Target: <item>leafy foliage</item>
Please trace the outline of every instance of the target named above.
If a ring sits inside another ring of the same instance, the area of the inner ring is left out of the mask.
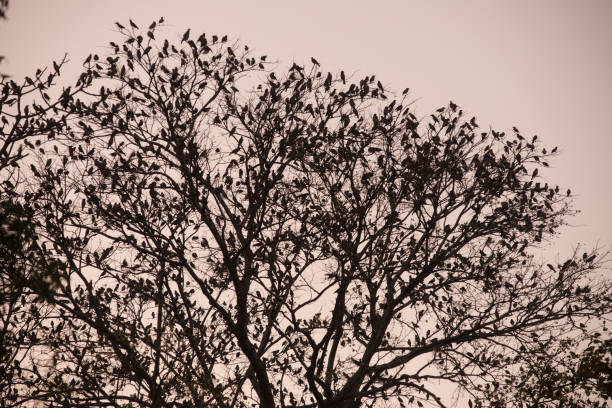
[[[267,61],[221,35],[192,37],[188,29],[179,45],[157,39],[159,21],[141,32],[134,22],[118,26],[124,41],[111,44],[110,56],[90,55],[74,88],[65,88],[46,123],[57,126],[45,137],[37,137],[37,128],[25,128],[15,134],[28,139],[32,166],[21,166],[18,197],[30,208],[49,258],[61,260],[64,284],[57,285],[46,299],[50,311],[36,330],[38,344],[54,357],[44,371],[35,369],[43,361],[32,357],[12,400],[16,406],[36,399],[50,406],[109,406],[324,407],[445,405],[434,385],[440,381],[454,383],[486,405],[492,383],[507,402],[536,378],[554,374],[554,360],[544,376],[533,370],[550,349],[549,338],[568,348],[571,335],[594,336],[589,329],[610,312],[610,281],[596,278],[605,256],[595,249],[549,265],[538,261],[532,252],[551,239],[571,213],[571,196],[544,182],[538,174],[556,152],[519,133],[484,132],[452,102],[424,119],[416,118],[405,95],[396,100],[373,75],[359,80],[321,71],[316,59],[311,66],[292,65],[283,73],[273,72]],[[605,363],[600,347],[586,349],[580,370],[587,379]],[[589,388],[609,397],[600,386]]]

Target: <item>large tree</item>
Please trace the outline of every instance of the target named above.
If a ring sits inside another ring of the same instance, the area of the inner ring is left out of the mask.
[[[552,376],[559,365],[549,358],[548,377],[536,373],[553,343],[565,348],[575,338],[593,358],[563,365],[565,377],[572,369],[597,372],[574,383],[575,406],[597,406],[608,396],[599,385],[606,350],[585,345],[605,335],[605,314],[610,312],[611,281],[598,277],[606,254],[592,249],[560,261],[540,261],[540,248],[550,242],[571,212],[571,195],[545,182],[539,174],[557,150],[543,148],[534,136],[483,130],[453,102],[425,118],[416,117],[405,94],[396,99],[373,75],[359,80],[322,71],[317,64],[276,69],[227,37],[184,34],[179,44],[160,40],[156,23],[141,31],[133,22],[117,26],[123,37],[106,56],[90,55],[74,88],[65,88],[53,110],[57,127],[41,138],[24,131],[29,164],[19,167],[26,180],[17,186],[18,196],[31,212],[47,256],[61,263],[59,283],[45,288],[46,314],[39,325],[7,407],[38,400],[49,406],[184,407],[328,407],[445,405],[439,383],[455,384],[479,404],[523,405],[519,391]],[[565,404],[552,393],[537,406]]]

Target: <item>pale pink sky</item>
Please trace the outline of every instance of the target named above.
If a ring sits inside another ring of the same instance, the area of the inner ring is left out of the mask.
[[[612,159],[612,1],[603,0],[577,1],[386,1],[376,4],[372,1],[239,1],[11,0],[8,12],[9,20],[0,22],[0,54],[8,56],[0,71],[19,77],[31,73],[68,53],[72,61],[64,76],[72,82],[82,60],[89,52],[104,53],[106,44],[118,38],[113,22],[131,19],[144,26],[163,15],[168,23],[167,34],[179,36],[188,28],[195,32],[227,34],[282,62],[308,62],[313,55],[325,70],[355,72],[359,75],[375,74],[388,88],[399,90],[410,86],[420,117],[452,100],[477,117],[481,126],[505,131],[516,125],[523,134],[538,134],[548,146],[558,145],[562,154],[544,175],[548,180],[576,193],[575,207],[583,212],[569,222],[576,226],[564,230],[554,250],[565,254],[576,244],[612,246]]]

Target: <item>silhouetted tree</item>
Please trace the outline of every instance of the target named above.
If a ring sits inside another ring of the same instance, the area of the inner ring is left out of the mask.
[[[551,341],[562,345],[578,334],[595,339],[592,328],[610,309],[610,281],[596,276],[604,257],[596,250],[548,265],[533,255],[571,215],[571,196],[544,182],[538,174],[557,150],[542,149],[536,137],[526,139],[518,132],[483,131],[452,102],[423,120],[415,117],[405,95],[396,100],[373,75],[359,80],[321,71],[316,59],[311,66],[292,65],[285,73],[273,72],[265,57],[253,57],[248,49],[217,35],[192,38],[188,29],[179,45],[160,40],[156,22],[141,32],[133,21],[117,27],[124,37],[119,44],[112,42],[109,56],[88,56],[75,90],[63,90],[57,110],[59,127],[48,137],[28,139],[41,147],[29,148],[31,167],[20,166],[26,180],[18,186],[19,197],[30,208],[49,256],[62,261],[61,281],[46,296],[50,310],[39,327],[13,405],[39,400],[49,406],[180,407],[279,407],[444,406],[437,383],[454,383],[485,406],[492,388],[511,399],[523,372],[533,376]],[[538,406],[553,406],[559,399],[553,396]]]

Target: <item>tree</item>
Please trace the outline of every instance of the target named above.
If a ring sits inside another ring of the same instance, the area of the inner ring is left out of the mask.
[[[74,89],[65,88],[55,109],[59,126],[46,137],[28,137],[32,167],[20,166],[25,181],[18,185],[19,197],[28,205],[49,257],[62,261],[62,283],[51,288],[46,297],[50,310],[36,330],[36,342],[9,407],[42,400],[47,406],[182,407],[328,407],[445,405],[434,385],[441,381],[455,384],[486,406],[491,384],[506,395],[507,405],[522,406],[504,385],[520,378],[553,340],[570,339],[575,333],[593,339],[610,309],[610,281],[596,276],[605,263],[605,252],[595,249],[555,263],[538,262],[537,249],[553,238],[571,212],[571,196],[544,182],[539,174],[557,150],[543,149],[536,137],[525,139],[520,133],[484,132],[452,102],[422,120],[415,116],[405,94],[396,100],[373,75],[359,80],[321,71],[316,60],[311,67],[294,64],[283,74],[226,37],[202,35],[193,40],[188,29],[179,44],[156,40],[162,20],[141,31],[134,22],[117,26],[124,40],[110,43],[110,55],[88,57]],[[610,395],[598,387],[600,400],[581,399],[583,406],[595,406]],[[560,399],[553,397],[539,406],[556,406]]]

